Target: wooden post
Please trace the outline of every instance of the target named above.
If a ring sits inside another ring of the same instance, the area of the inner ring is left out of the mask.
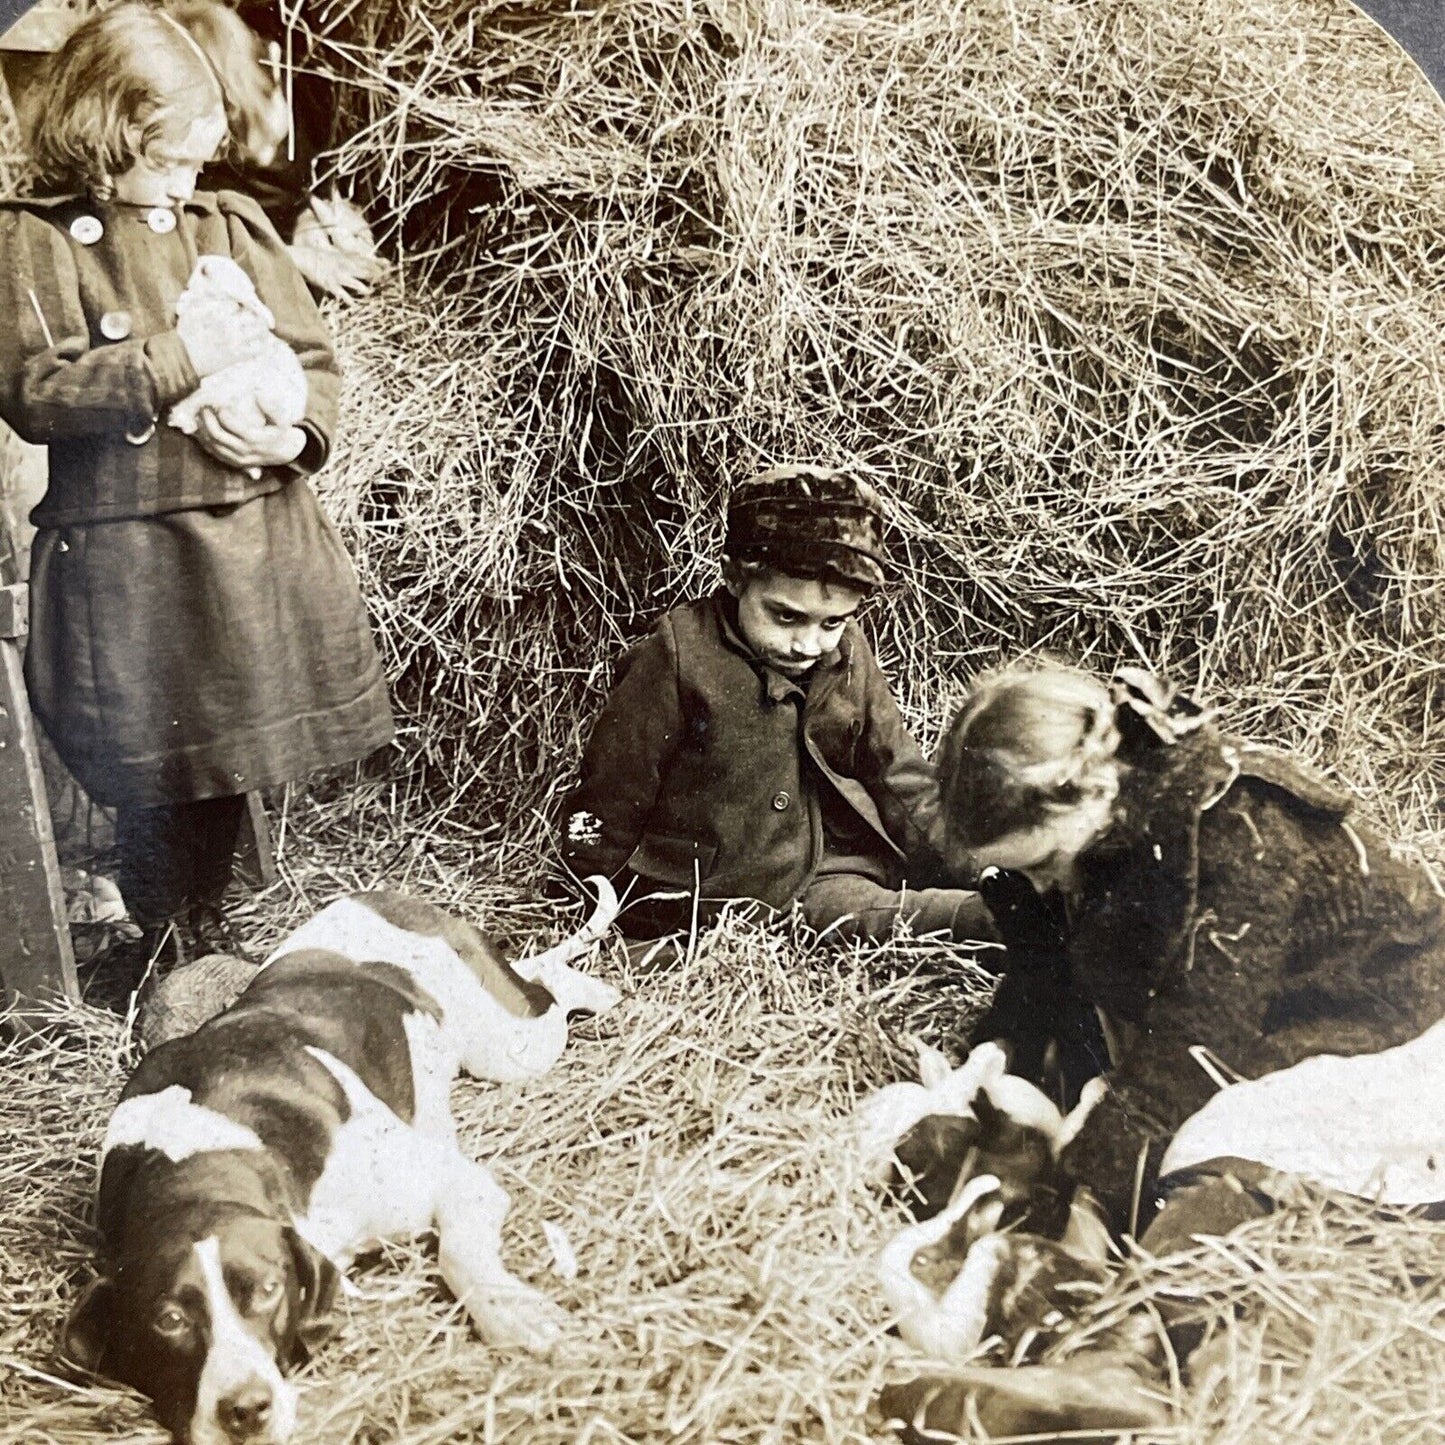
[[[278,876],[269,825],[260,794],[254,792],[246,794],[246,810],[243,816],[237,848],[236,868],[243,881],[258,890],[268,887],[275,882]]]
[[[0,976],[6,1003],[57,996],[80,997],[35,728],[24,686],[20,640],[26,632],[29,590],[22,583],[0,587]]]

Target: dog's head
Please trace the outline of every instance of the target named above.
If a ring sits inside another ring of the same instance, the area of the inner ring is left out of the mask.
[[[133,1385],[152,1400],[158,1417],[177,1439],[192,1445],[285,1445],[295,1426],[297,1393],[282,1377],[282,1370],[305,1359],[309,1345],[321,1335],[338,1280],[335,1269],[287,1224],[248,1208],[222,1207],[200,1211],[189,1221],[168,1216],[164,1228],[142,1232],[111,1274],[92,1283],[75,1306],[64,1328],[60,1352],[72,1369]]]
[[[1009,1074],[991,1080],[976,1092],[965,1116],[928,1115],[897,1144],[895,1154],[903,1177],[914,1195],[910,1210],[918,1220],[935,1216],[970,1180],[984,1174],[996,1176],[1000,1183],[958,1226],[964,1243],[998,1228],[1022,1228],[1049,1237],[1057,1237],[1067,1222],[1076,1182],[1060,1157],[1104,1092],[1102,1080],[1089,1081],[1077,1108],[1066,1116],[1030,1084]]]

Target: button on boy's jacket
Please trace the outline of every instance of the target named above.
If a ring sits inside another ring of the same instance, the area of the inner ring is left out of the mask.
[[[158,231],[147,222],[153,208],[98,202],[81,195],[0,202],[0,416],[26,440],[49,445],[49,487],[32,518],[39,526],[60,526],[235,504],[278,489],[299,472],[313,471],[325,461],[335,423],[340,375],[321,318],[300,274],[256,202],[241,194],[199,192],[179,209],[175,226]],[[249,274],[276,319],[275,334],[296,352],[307,379],[306,448],[290,467],[263,468],[257,479],[210,456],[193,438],[165,424],[168,408],[196,389],[200,382],[176,331],[175,305],[199,254],[229,255]]]
[[[860,630],[849,621],[836,652],[816,664],[805,694],[757,664],[730,624],[731,598],[723,593],[676,608],[626,656],[584,754],[581,781],[564,814],[564,857],[578,875],[600,873],[624,883],[635,874],[644,888],[691,889],[700,881],[704,899],[751,898],[781,908],[800,895],[821,862],[820,792],[828,788],[863,825],[850,831],[869,837],[885,869],[921,885],[937,873],[938,792],[932,769],[912,739]]]

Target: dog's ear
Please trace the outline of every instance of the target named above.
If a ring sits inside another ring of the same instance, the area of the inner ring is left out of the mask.
[[[985,1086],[977,1091],[971,1103],[971,1110],[977,1122],[980,1138],[989,1138],[1000,1132],[1006,1117],[996,1104]]]
[[[111,1279],[102,1277],[88,1285],[72,1309],[63,1327],[57,1349],[59,1361],[68,1370],[77,1375],[104,1376],[113,1338],[115,1286]]]
[[[311,1352],[337,1331],[333,1313],[340,1280],[339,1273],[331,1261],[304,1240],[294,1228],[287,1228],[287,1238],[292,1254],[298,1284],[299,1312],[292,1349],[294,1365],[305,1363]]]

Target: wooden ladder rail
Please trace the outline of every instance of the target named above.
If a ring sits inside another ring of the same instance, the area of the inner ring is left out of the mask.
[[[77,1000],[79,991],[57,855],[35,725],[28,703],[22,671],[22,642],[28,626],[28,589],[24,583],[0,580],[0,981],[7,1006],[62,997]]]

